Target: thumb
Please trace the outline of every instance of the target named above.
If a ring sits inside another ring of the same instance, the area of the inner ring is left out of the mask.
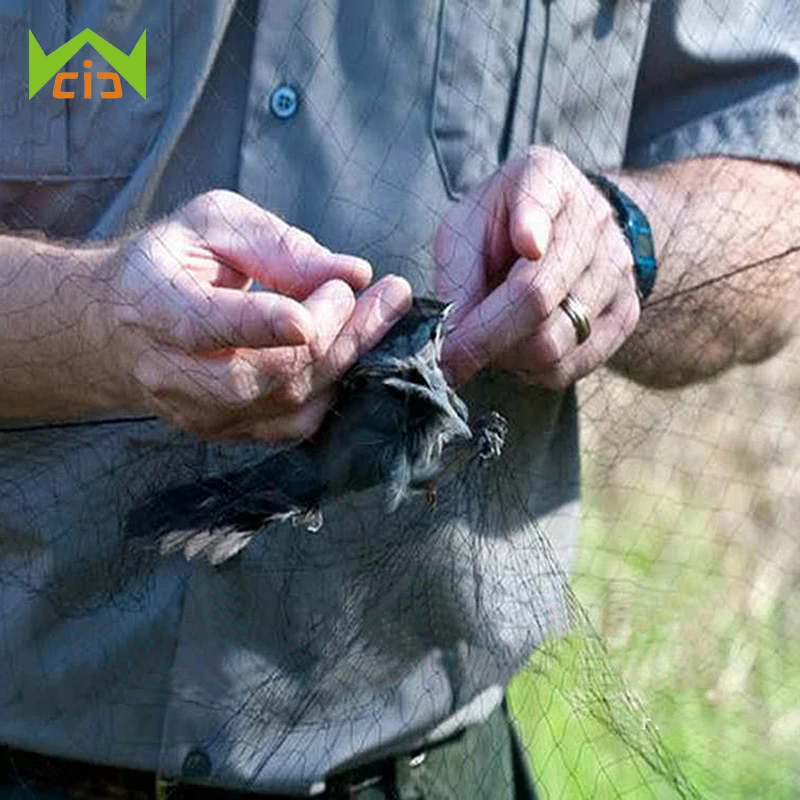
[[[439,225],[434,240],[435,280],[435,292],[438,298],[445,302],[453,303],[454,307],[448,318],[448,327],[455,327],[485,296],[487,284],[485,267],[486,257],[484,250],[485,232],[488,216],[474,198],[468,197],[452,209]]]

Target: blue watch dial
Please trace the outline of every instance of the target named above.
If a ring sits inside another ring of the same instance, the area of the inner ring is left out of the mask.
[[[586,176],[602,191],[615,211],[619,225],[629,244],[634,259],[634,271],[640,300],[645,300],[650,294],[655,284],[657,269],[657,263],[651,227],[644,212],[635,204],[633,200],[611,181],[601,175],[589,174]]]

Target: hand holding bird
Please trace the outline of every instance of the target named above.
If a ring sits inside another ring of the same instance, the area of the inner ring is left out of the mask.
[[[441,455],[447,444],[472,438],[466,406],[447,382],[439,363],[449,305],[431,299],[417,298],[411,308],[375,348],[363,355],[338,383],[336,400],[317,433],[299,444],[273,453],[250,468],[167,489],[132,511],[125,527],[129,536],[157,543],[162,554],[182,551],[187,558],[203,556],[215,565],[229,559],[246,546],[257,532],[270,522],[291,520],[313,530],[322,526],[320,504],[352,492],[383,485],[387,512],[394,512],[407,496],[416,491],[431,493],[441,466]],[[475,449],[481,459],[499,454],[505,434],[505,423],[497,415],[482,430]]]

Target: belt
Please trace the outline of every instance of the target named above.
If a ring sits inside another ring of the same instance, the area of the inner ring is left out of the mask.
[[[390,800],[403,796],[469,799],[535,800],[534,784],[525,764],[525,757],[504,704],[484,722],[471,726],[442,741],[420,750],[387,757],[328,775],[315,800],[371,800],[375,798]],[[5,796],[3,789],[9,787],[26,787],[25,797],[37,797],[36,789],[42,788],[42,796],[67,800],[256,800],[286,800],[286,796],[254,793],[167,780],[150,772],[78,762],[0,746],[0,797]]]
[[[4,787],[25,787],[30,790],[40,789],[62,795],[65,799],[72,798],[83,800],[224,800],[286,800],[286,795],[262,794],[186,783],[164,778],[154,773],[121,767],[94,764],[48,756],[0,745],[0,796]],[[397,763],[402,760],[412,769],[424,763],[428,751],[421,750],[404,756],[392,756],[329,775],[325,782],[325,789],[314,797],[324,800],[348,800],[373,787],[382,787],[386,797],[395,797],[397,793],[396,785]],[[461,734],[457,734],[444,743],[435,745],[433,750],[458,739]]]

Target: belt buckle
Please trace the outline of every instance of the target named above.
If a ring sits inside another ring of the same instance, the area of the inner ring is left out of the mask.
[[[174,780],[166,778],[160,773],[156,771],[155,775],[154,786],[154,796],[155,800],[168,800],[172,790],[175,788],[178,782]]]

